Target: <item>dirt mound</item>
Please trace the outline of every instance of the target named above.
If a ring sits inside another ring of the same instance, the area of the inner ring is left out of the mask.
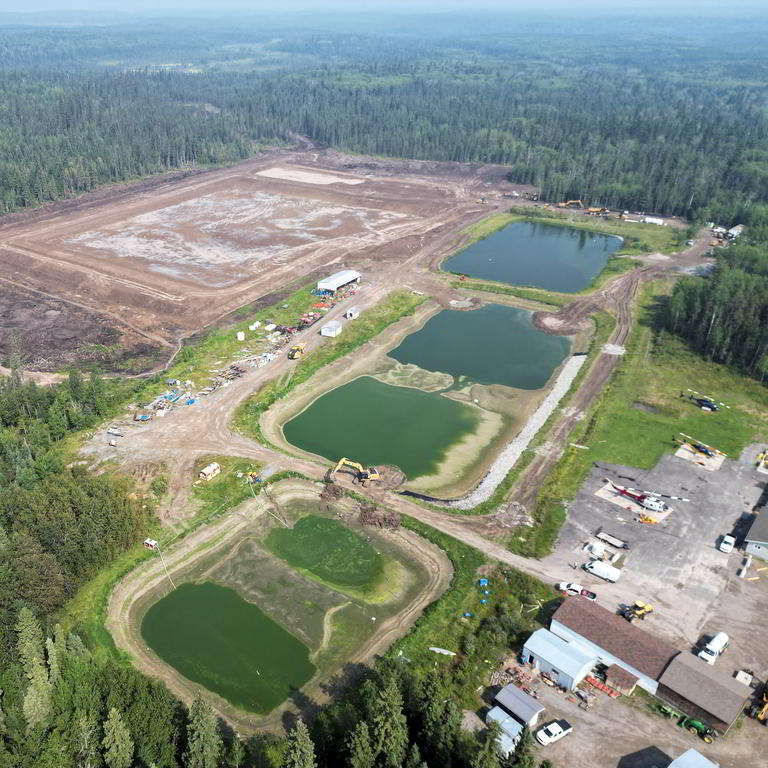
[[[398,488],[404,484],[407,479],[404,473],[400,468],[392,465],[377,466],[380,475],[380,479],[375,486],[383,490],[392,490]]]

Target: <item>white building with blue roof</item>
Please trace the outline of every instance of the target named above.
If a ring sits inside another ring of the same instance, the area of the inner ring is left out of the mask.
[[[546,629],[542,628],[535,631],[526,641],[521,655],[524,662],[530,664],[567,690],[574,690],[578,685],[592,670],[598,661],[597,657],[574,643],[566,641]]]

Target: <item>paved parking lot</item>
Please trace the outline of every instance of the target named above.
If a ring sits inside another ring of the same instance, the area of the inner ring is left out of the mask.
[[[664,638],[683,651],[692,650],[701,639],[722,630],[730,636],[730,649],[717,663],[729,671],[749,668],[764,682],[768,675],[768,570],[757,571],[763,564],[755,560],[748,576],[761,576],[753,582],[737,577],[745,557],[737,550],[727,556],[716,548],[723,534],[734,532],[740,544],[752,518],[752,510],[763,493],[768,479],[755,470],[756,445],[735,460],[727,459],[715,473],[673,455],[667,455],[650,471],[602,463],[594,468],[579,494],[568,506],[568,514],[555,553],[545,560],[549,572],[561,574],[562,580],[577,581],[598,593],[598,603],[611,610],[640,598],[656,608],[641,627]],[[564,716],[575,725],[574,734],[541,752],[541,758],[550,757],[557,765],[615,768],[666,768],[670,760],[692,746],[726,768],[756,767],[755,755],[768,754],[768,728],[748,720],[713,745],[707,745],[635,703],[600,696],[594,709],[586,712],[566,701],[564,696],[541,686],[541,697],[547,702],[549,719]],[[626,486],[689,498],[691,502],[667,501],[674,511],[659,525],[637,523],[632,513],[594,495],[607,477]],[[583,547],[600,528],[630,543],[630,549],[619,564],[623,573],[618,583],[609,584],[581,570],[571,569],[571,562],[580,565],[588,559]]]

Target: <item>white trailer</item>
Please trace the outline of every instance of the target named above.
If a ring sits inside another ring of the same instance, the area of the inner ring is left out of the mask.
[[[342,323],[337,320],[333,320],[322,326],[321,331],[321,335],[327,337],[334,338],[341,334],[342,330]]]

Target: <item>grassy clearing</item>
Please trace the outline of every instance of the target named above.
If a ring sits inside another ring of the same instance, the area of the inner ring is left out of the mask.
[[[336,520],[315,515],[309,515],[298,520],[292,528],[272,528],[264,542],[269,550],[292,566],[307,570],[323,581],[341,588],[350,587],[360,590],[370,589],[383,569],[382,559],[373,547],[360,536]]]
[[[496,283],[473,280],[474,281],[452,281],[451,286],[459,290],[471,290],[510,296],[558,307],[564,306],[572,301],[572,295],[556,293],[542,289],[532,288],[514,287]]]
[[[480,552],[418,521],[404,516],[403,525],[440,547],[449,557],[455,569],[451,587],[439,599],[429,606],[415,623],[409,634],[392,646],[386,655],[396,659],[404,656],[413,663],[425,670],[437,665],[449,666],[452,685],[462,707],[476,709],[480,704],[477,688],[487,686],[490,671],[514,649],[518,649],[533,630],[546,624],[554,608],[556,595],[544,584],[520,572],[489,563]],[[457,656],[449,659],[428,650],[432,646],[457,652]],[[488,578],[488,587],[479,585],[479,576]],[[529,611],[540,602],[543,607],[540,611]]]
[[[659,304],[671,290],[672,282],[648,284],[640,293],[637,304],[638,321],[626,345],[627,351],[611,380],[584,420],[579,422],[569,437],[569,441],[588,446],[588,451],[569,448],[539,492],[535,516],[540,525],[529,533],[523,542],[513,538],[508,544],[513,551],[540,556],[548,552],[564,519],[564,501],[575,496],[595,461],[617,463],[645,469],[653,467],[665,452],[675,451],[673,437],[682,431],[735,457],[751,441],[765,439],[768,434],[768,390],[755,381],[735,373],[726,367],[704,360],[688,349],[682,341],[654,328],[654,320]],[[680,392],[689,387],[721,399],[733,407],[713,414],[702,411],[689,400],[680,398]]]
[[[283,398],[297,386],[310,378],[317,370],[356,349],[405,316],[412,314],[425,299],[404,291],[397,291],[361,315],[359,319],[347,324],[344,333],[335,339],[330,339],[318,349],[304,355],[294,370],[292,377],[286,381],[273,380],[264,385],[260,390],[240,405],[235,414],[234,425],[242,434],[267,444],[260,428],[260,416],[278,400]]]
[[[608,281],[612,278],[630,271],[642,265],[642,261],[623,256],[612,256],[608,260],[605,266],[598,275],[597,274],[588,287],[578,293],[583,295],[599,289]]]
[[[253,460],[227,456],[203,456],[196,461],[194,470],[196,475],[204,466],[214,461],[220,464],[221,473],[209,481],[201,480],[194,483],[191,496],[198,502],[198,508],[192,521],[199,519],[207,519],[223,510],[231,508],[254,496],[254,490],[258,493],[258,484],[252,486],[247,481],[247,472],[257,472],[262,468],[261,464]],[[243,473],[246,477],[237,478],[237,473]]]

